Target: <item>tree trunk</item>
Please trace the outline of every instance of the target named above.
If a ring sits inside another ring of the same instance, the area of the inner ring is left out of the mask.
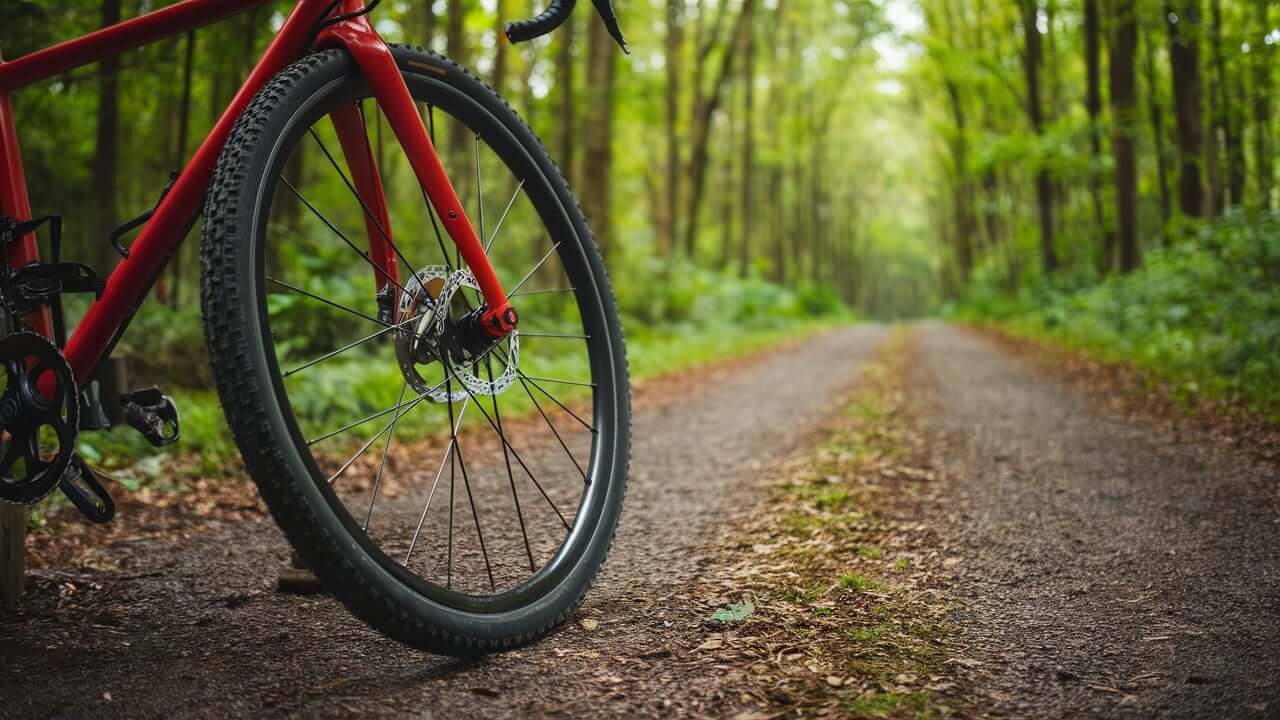
[[[1040,73],[1042,61],[1041,37],[1037,25],[1037,0],[1021,0],[1022,20],[1025,39],[1023,62],[1027,93],[1027,112],[1034,134],[1039,137],[1043,134],[1044,120],[1040,89]],[[1048,275],[1057,269],[1058,262],[1055,245],[1053,212],[1053,183],[1048,168],[1042,166],[1037,169],[1035,178],[1038,209],[1042,270]]]
[[[1112,28],[1110,48],[1110,101],[1113,119],[1112,149],[1115,167],[1116,203],[1121,272],[1128,272],[1137,268],[1140,262],[1138,232],[1138,172],[1136,156],[1137,88],[1135,60],[1138,39],[1135,9],[1121,0],[1113,0]]]
[[[1221,204],[1238,206],[1242,203],[1245,181],[1243,146],[1240,136],[1241,124],[1238,111],[1242,98],[1231,91],[1231,80],[1236,79],[1235,73],[1228,75],[1226,59],[1223,48],[1221,0],[1211,0],[1212,44],[1213,63],[1216,77],[1215,95],[1217,106],[1215,121],[1220,130],[1225,148],[1226,170],[1225,190],[1227,195]]]
[[[679,209],[681,166],[679,128],[680,72],[683,66],[683,14],[684,0],[667,0],[666,9],[665,67],[666,75],[665,102],[666,158],[665,187],[662,196],[662,219],[658,234],[658,254],[662,257],[670,257],[680,232]]]
[[[1108,224],[1105,216],[1101,173],[1102,157],[1102,145],[1100,121],[1102,111],[1100,22],[1098,0],[1085,0],[1084,17],[1084,36],[1087,84],[1085,101],[1089,122],[1091,160],[1089,174],[1089,187],[1096,226],[1102,235],[1102,258],[1101,267],[1104,272],[1112,269],[1115,255],[1115,236]]]
[[[610,213],[611,202],[612,134],[613,107],[615,95],[617,47],[600,19],[592,16],[588,21],[589,27],[587,45],[587,111],[584,135],[583,210],[603,254],[607,256],[612,248],[612,231]]]
[[[447,147],[446,171],[460,189],[468,186],[460,181],[471,176],[475,162],[472,148],[473,138],[459,122],[447,122],[447,135],[444,139]],[[466,0],[448,0],[446,7],[446,53],[450,59],[462,66],[467,66],[469,58],[465,32],[465,17],[471,3]]]
[[[93,236],[102,239],[118,225],[117,197],[119,96],[118,80],[119,66],[119,56],[113,55],[100,61],[95,153],[93,165],[93,184],[96,203],[96,225]],[[121,18],[121,0],[103,0],[101,7],[102,26],[107,27],[118,23]],[[94,246],[94,256],[100,272],[104,275],[112,269],[112,253],[108,244],[104,242],[96,242]]]
[[[973,200],[967,177],[967,121],[959,88],[951,78],[944,77],[942,81],[948,97],[955,129],[955,138],[949,143],[952,155],[954,170],[952,201],[955,230],[954,240],[960,285],[968,283],[973,267]]]
[[[1220,126],[1217,119],[1221,111],[1217,85],[1211,75],[1205,79],[1208,102],[1208,115],[1210,119],[1204,139],[1202,164],[1204,168],[1208,193],[1204,201],[1205,214],[1209,217],[1219,217],[1225,207],[1225,193],[1219,159],[1219,136]]]
[[[182,72],[182,90],[178,110],[178,121],[172,160],[169,167],[176,169],[184,167],[188,159],[188,147],[192,98],[194,63],[196,47],[196,31],[188,31],[186,38]],[[193,250],[184,252],[183,247],[179,247],[175,254],[170,273],[172,280],[169,296],[171,307],[176,308],[180,306],[187,279],[193,274],[188,272]],[[183,243],[184,247],[193,243]]]
[[[491,84],[494,90],[500,95],[504,93],[506,86],[506,78],[508,67],[508,50],[510,44],[504,35],[505,15],[504,9],[507,5],[503,0],[495,0],[495,40],[494,57],[491,78]]]
[[[1144,73],[1147,89],[1146,94],[1157,165],[1157,175],[1160,198],[1161,218],[1166,224],[1172,215],[1172,203],[1168,177],[1168,158],[1165,143],[1165,123],[1162,106],[1159,99],[1159,85],[1157,81],[1153,35],[1147,31],[1143,36],[1144,54]]]
[[[741,232],[738,262],[740,276],[745,277],[749,275],[751,263],[754,201],[753,195],[754,181],[754,126],[755,42],[754,5],[748,5],[743,11],[752,14],[746,21],[743,55],[743,92],[741,206]]]
[[[578,23],[572,17],[558,30],[559,46],[556,56],[555,75],[555,84],[558,104],[557,141],[558,160],[563,174],[571,187],[576,187],[577,174],[576,169],[576,147],[579,140],[577,136],[577,106],[575,100],[575,80],[574,45]]]
[[[1251,43],[1251,51],[1253,78],[1253,115],[1255,135],[1255,168],[1260,208],[1269,209],[1272,205],[1271,199],[1274,182],[1271,135],[1271,125],[1272,59],[1274,44],[1267,44],[1261,41],[1261,34],[1271,31],[1267,13],[1269,3],[1264,0],[1254,0],[1257,24],[1250,36],[1257,44]]]
[[[436,32],[437,18],[434,9],[434,0],[425,0],[418,3],[422,13],[421,30],[422,34],[420,42],[423,46],[429,50],[433,48],[434,37]]]
[[[692,257],[697,237],[698,223],[709,157],[709,139],[713,117],[720,104],[725,83],[732,75],[738,43],[737,39],[742,37],[746,21],[756,0],[743,0],[743,5],[735,23],[735,28],[725,46],[718,71],[710,93],[703,97],[695,113],[689,176],[690,182],[686,216],[684,220],[685,248]]]
[[[772,261],[770,269],[770,279],[774,282],[779,284],[785,281],[787,268],[786,255],[786,245],[782,214],[782,196],[783,172],[781,167],[776,166],[769,169],[768,184],[769,201],[772,211],[769,226],[771,236],[772,256]]]
[[[1199,52],[1199,0],[1184,0],[1176,5],[1166,0],[1165,9],[1170,44],[1169,50],[1180,166],[1179,177],[1179,208],[1183,214],[1192,217],[1203,216],[1205,208],[1201,168],[1203,147],[1202,98],[1202,83]]]

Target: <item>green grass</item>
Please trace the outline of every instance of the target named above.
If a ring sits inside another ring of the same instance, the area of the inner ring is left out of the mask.
[[[909,693],[879,692],[870,693],[846,704],[846,709],[855,716],[879,718],[896,714],[904,710],[909,712],[913,717],[922,718],[929,717],[928,693],[922,691]]]
[[[1010,295],[1000,288],[992,268],[980,268],[967,300],[953,312],[958,318],[993,324],[1018,336],[1080,350],[1107,361],[1122,361],[1145,370],[1168,385],[1177,397],[1189,402],[1205,397],[1239,403],[1280,422],[1280,216],[1251,216],[1235,213],[1214,224],[1197,227],[1168,246],[1147,250],[1141,270],[1100,280],[1090,275],[1061,275],[1052,281],[1038,281]]]
[[[856,592],[861,592],[871,590],[875,590],[883,588],[882,584],[872,579],[862,575],[847,573],[839,576],[839,583],[840,587],[852,590]]]
[[[182,457],[179,473],[188,476],[224,474],[238,457],[215,393],[209,390],[176,390],[173,395],[182,415],[182,439],[173,446],[156,450],[129,427],[81,436],[80,450],[91,463],[115,470],[132,468],[145,458],[161,454]],[[847,316],[814,320],[798,320],[778,326],[744,330],[726,326],[705,327],[681,326],[664,331],[644,330],[629,336],[627,346],[632,378],[635,382],[689,369],[702,364],[748,354],[788,340],[808,336],[849,321]],[[397,368],[389,361],[371,369],[366,361],[317,366],[307,371],[308,393],[293,398],[304,427],[330,428],[348,418],[357,418],[394,405],[400,385]],[[585,377],[580,354],[568,360],[544,355],[536,358],[538,375],[568,378]],[[443,413],[412,413],[401,420],[404,432],[425,433],[446,430]],[[503,417],[535,413],[534,407],[518,384],[502,396]],[[558,389],[557,397],[566,403],[582,398],[589,390],[568,386]],[[369,435],[380,425],[370,422]],[[539,398],[544,407],[549,401]]]

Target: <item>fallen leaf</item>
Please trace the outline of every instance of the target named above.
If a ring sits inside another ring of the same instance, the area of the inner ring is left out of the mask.
[[[581,621],[580,624],[583,629],[589,631],[593,631],[599,628],[599,621],[597,620],[588,618]]]
[[[695,650],[706,651],[720,649],[724,644],[723,640],[717,639],[710,639],[695,648]]]
[[[724,623],[729,623],[740,622],[755,613],[755,605],[750,601],[732,604],[727,607],[716,610],[712,618]]]
[[[838,687],[842,686],[844,682],[842,678],[838,676],[826,676],[826,683],[832,687]]]

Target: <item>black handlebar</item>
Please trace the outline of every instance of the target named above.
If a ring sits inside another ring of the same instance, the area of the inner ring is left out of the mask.
[[[506,25],[505,34],[512,43],[527,41],[547,34],[555,30],[570,17],[576,5],[576,0],[551,0],[551,4],[542,12],[529,20],[511,22]]]
[[[543,12],[528,20],[509,23],[505,29],[506,36],[513,43],[527,41],[551,33],[569,19],[576,5],[577,0],[552,0]],[[611,36],[618,42],[624,53],[629,52],[624,38],[621,32],[611,0],[591,0]]]

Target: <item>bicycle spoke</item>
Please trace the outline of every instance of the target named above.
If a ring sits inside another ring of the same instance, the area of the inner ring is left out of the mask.
[[[384,240],[389,244],[396,255],[406,265],[410,272],[414,272],[415,265],[409,262],[383,226],[381,220],[372,212],[351,181],[342,170],[313,127],[308,132],[318,145],[334,169],[360,205],[364,213],[377,229]],[[366,149],[370,154],[370,162],[372,163],[372,150],[368,148],[367,134],[365,139]],[[363,126],[364,120],[362,108],[360,112]]]
[[[470,507],[475,524],[480,545],[492,591],[496,592],[496,584],[483,535],[474,498],[469,481],[469,477],[466,469],[464,456],[460,444],[456,446],[455,454],[462,476]]]
[[[367,533],[385,469],[386,463],[394,438],[395,425],[404,414],[397,414],[391,421],[388,432],[387,441],[383,451],[373,485],[364,524],[362,529]],[[403,403],[404,395],[408,388],[408,382],[404,381],[396,404]]]
[[[508,448],[517,462],[525,472],[547,502],[555,512],[567,530],[571,530],[572,526],[568,522],[563,514],[552,500],[536,477],[513,446],[508,441],[499,431],[499,438],[504,447]],[[497,431],[498,429],[492,420],[484,410],[482,404],[477,402],[476,406],[489,424]]]
[[[564,293],[569,293],[576,292],[576,288],[554,288],[552,289],[547,289],[526,291],[510,293],[508,295],[509,298],[549,294]]]
[[[269,276],[265,276],[265,280],[285,288],[321,302],[361,318],[368,320],[384,327],[388,326],[388,323],[349,307],[340,304],[310,292],[301,288],[279,280]]]
[[[511,466],[510,456],[504,441],[503,446],[504,463],[518,519],[520,524],[522,535],[528,558],[531,572],[535,571],[536,567],[523,516]],[[502,428],[502,421],[500,415],[497,394],[492,396],[494,414],[497,424],[497,430],[501,438],[505,441],[505,434]],[[492,356],[486,358],[486,366],[489,382],[493,382]]]
[[[426,399],[424,395],[411,402],[405,404],[409,407],[404,413],[400,413],[392,422],[385,426],[368,441],[334,473],[328,478],[327,483],[331,485],[360,457],[379,439],[390,430],[398,419],[408,414],[411,410]],[[396,407],[387,412],[391,412],[400,408]]]
[[[592,433],[596,434],[596,429],[580,417],[559,400],[531,378],[517,368],[517,374],[522,382],[528,381],[531,384],[543,394],[554,402],[563,410],[570,415]]]
[[[550,378],[546,378],[526,375],[521,373],[522,376],[531,381],[537,381],[562,384],[567,385],[583,387],[588,387],[593,389],[598,386],[594,383],[586,383],[582,382]]]
[[[308,448],[309,447],[343,433],[368,422],[392,413],[408,405],[415,405],[419,402],[427,398],[428,395],[438,390],[445,385],[444,380],[407,403],[401,404],[362,419],[312,440],[307,441]]]
[[[481,167],[481,140],[479,134],[474,137],[474,152],[476,176],[476,184],[478,208],[479,236],[482,240],[485,236],[485,225],[484,206],[481,177],[482,177]]]
[[[543,419],[582,477],[584,484],[590,485],[590,481],[585,472],[568,446],[559,433],[554,424],[543,409],[529,389],[527,384],[522,381],[521,385]]]
[[[527,381],[555,403],[562,409],[586,428],[593,434],[597,433],[596,429],[576,414],[562,402],[540,385],[534,380],[540,379],[529,376],[517,367],[516,372],[521,381]],[[491,351],[496,353],[505,362],[510,363],[509,358],[496,347]],[[593,384],[593,391],[595,387]]]
[[[372,261],[367,251],[363,251],[353,243],[331,222],[321,213],[282,175],[280,179],[296,197],[305,206],[347,245],[362,258],[377,272],[403,292],[408,293],[406,289],[382,267]]]
[[[295,374],[356,347],[362,345],[387,333],[412,323],[419,319],[414,317],[393,325],[389,325],[372,334],[304,364],[281,375],[283,380]]]
[[[497,235],[500,230],[526,182],[523,178],[520,181],[493,231],[490,238],[486,244],[484,249],[487,254],[496,240]]]
[[[509,295],[518,292],[524,285],[546,262],[557,250],[562,242],[556,242],[553,246],[508,294]]]
[[[468,395],[464,400],[458,413],[456,423],[451,421],[451,438],[436,474],[421,516],[405,558],[405,565],[408,566],[411,556],[419,537],[428,512],[440,481],[446,464],[450,462],[453,454],[457,439],[457,435],[469,404],[470,396]],[[451,394],[451,385],[447,390]]]
[[[590,339],[590,335],[556,333],[536,332],[530,332],[521,330],[518,335],[522,338],[526,337],[541,338],[565,339],[586,340]]]
[[[434,208],[424,188],[420,186],[420,190],[424,204],[427,209],[428,217],[431,223],[438,246],[441,252],[441,257],[451,273],[455,267],[443,240],[443,235],[440,228]],[[426,113],[430,138],[434,146],[436,141],[434,115],[434,106],[428,104]]]

